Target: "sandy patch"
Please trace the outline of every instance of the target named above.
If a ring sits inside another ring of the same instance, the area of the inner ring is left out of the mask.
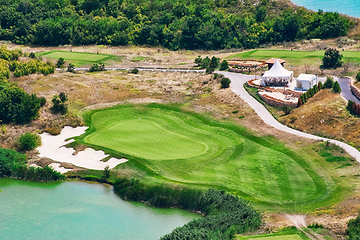
[[[67,144],[75,140],[71,139],[65,142],[66,139],[84,134],[87,127],[80,127],[74,128],[66,126],[59,135],[53,136],[48,133],[40,134],[42,145],[36,149],[39,151],[39,157],[44,157],[52,159],[58,162],[65,162],[73,164],[76,166],[90,169],[99,170],[103,170],[107,165],[111,169],[118,165],[127,161],[127,159],[121,159],[111,158],[106,162],[100,161],[109,156],[102,151],[97,151],[88,147],[84,151],[80,151],[78,154],[74,155],[75,149],[63,147]],[[65,168],[60,167],[60,165],[53,166],[51,165],[54,169],[59,171],[64,171]]]
[[[62,167],[59,166],[62,164],[58,163],[52,163],[48,165],[48,166],[61,173],[62,174],[66,173],[67,172],[72,170],[74,169],[69,169]]]

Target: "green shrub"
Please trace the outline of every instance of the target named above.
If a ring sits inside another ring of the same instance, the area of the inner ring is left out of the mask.
[[[338,82],[336,81],[333,85],[333,87],[332,88],[334,93],[341,93],[341,88]]]
[[[134,74],[138,74],[139,72],[140,71],[136,68],[132,68],[134,69],[130,70],[130,73]]]
[[[239,112],[239,110],[235,110],[231,113],[235,114]]]
[[[101,64],[95,63],[89,70],[89,72],[104,71],[106,71],[105,66],[104,64],[100,63]]]
[[[323,86],[325,88],[331,89],[332,88],[334,83],[334,79],[332,77],[328,76]]]
[[[347,225],[348,227],[347,231],[348,239],[349,240],[360,240],[360,215],[354,219],[350,220]]]
[[[36,57],[35,53],[33,52],[32,51],[29,55],[29,58],[31,58],[35,59]]]
[[[341,60],[343,56],[339,53],[339,51],[334,48],[327,48],[325,52],[322,61],[323,62],[322,67],[325,68],[334,68],[341,67],[343,62]]]
[[[329,156],[331,157],[327,157],[326,160],[326,161],[331,162],[336,162],[347,161],[350,159],[345,157],[339,156]]]
[[[53,105],[51,109],[54,113],[66,114],[68,110],[67,107],[67,103],[66,103],[68,99],[65,93],[63,92],[58,95],[55,95],[52,100]]]
[[[67,72],[76,73],[75,69],[75,65],[71,63],[70,62],[67,68]]]
[[[39,146],[41,145],[41,140],[38,134],[34,133],[30,133],[28,132],[26,133],[21,135],[18,141],[20,151],[26,151],[33,150]]]
[[[64,68],[64,66],[65,62],[66,62],[64,58],[60,57],[57,61],[56,66],[58,68]]]
[[[4,123],[8,123],[12,122],[21,123],[27,122],[37,118],[39,115],[40,103],[38,99],[35,94],[29,95],[22,89],[15,86],[6,87],[0,90],[0,120]]]
[[[222,78],[220,82],[221,84],[221,88],[229,88],[231,81],[229,78],[224,78],[226,77]]]
[[[41,107],[45,106],[46,102],[47,102],[45,97],[40,97],[39,99],[40,107]]]
[[[286,115],[290,114],[292,109],[290,106],[285,105],[282,109],[285,114]]]
[[[220,67],[220,71],[227,70],[229,67],[229,65],[227,61],[225,60],[224,59],[221,63]]]

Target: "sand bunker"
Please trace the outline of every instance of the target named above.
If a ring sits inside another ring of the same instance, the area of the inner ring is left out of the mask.
[[[40,135],[42,143],[42,145],[37,148],[40,157],[46,157],[58,162],[65,162],[73,164],[76,166],[90,169],[99,170],[103,170],[107,165],[111,169],[119,164],[127,161],[127,159],[123,159],[111,158],[106,162],[100,161],[109,156],[102,151],[96,151],[90,148],[86,148],[84,151],[80,151],[78,154],[74,155],[75,149],[63,147],[67,144],[75,140],[72,139],[66,142],[65,139],[66,139],[83,134],[88,127],[80,127],[74,128],[66,126],[59,135],[53,136],[48,133],[44,133]],[[60,168],[58,164],[54,164],[50,165],[57,171],[62,172],[66,170],[68,171],[70,169]]]

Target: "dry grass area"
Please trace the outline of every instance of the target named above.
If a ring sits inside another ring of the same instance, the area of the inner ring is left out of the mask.
[[[301,107],[292,110],[291,114],[281,117],[279,121],[296,129],[300,129],[303,131],[317,135],[331,138],[346,142],[358,148],[360,147],[360,119],[351,115],[346,109],[347,101],[338,94],[331,93],[331,90],[322,90]]]

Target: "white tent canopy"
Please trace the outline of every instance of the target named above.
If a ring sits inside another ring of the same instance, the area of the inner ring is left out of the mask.
[[[316,84],[317,84],[317,77],[316,75],[308,74],[300,74],[296,80],[296,88],[298,89],[307,90],[311,88]]]
[[[262,85],[264,85],[265,86],[267,82],[270,82],[275,79],[279,79],[283,81],[287,81],[292,80],[293,74],[293,72],[291,71],[286,70],[278,61],[277,59],[274,64],[270,70],[265,72],[263,76],[262,77]]]

